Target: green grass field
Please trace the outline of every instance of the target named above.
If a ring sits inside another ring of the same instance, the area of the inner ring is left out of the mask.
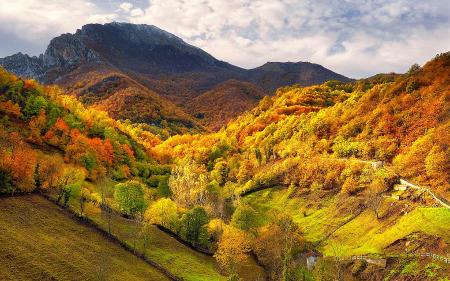
[[[339,195],[325,197],[320,200],[306,196],[290,197],[289,189],[279,189],[275,188],[254,193],[242,199],[247,203],[251,205],[263,216],[262,221],[267,223],[274,219],[272,210],[289,213],[303,232],[307,240],[318,244],[321,251],[326,255],[340,255],[347,256],[356,254],[377,253],[384,253],[384,249],[397,240],[418,232],[443,238],[448,244],[450,241],[450,210],[443,208],[427,208],[405,201],[392,201],[386,197],[384,204],[384,212],[388,214],[381,219],[377,219],[373,211],[368,209],[355,216],[357,201],[356,197],[339,198]],[[407,204],[413,209],[401,214],[398,209]]]
[[[40,196],[18,196],[20,197],[0,198],[0,260],[2,264],[0,268],[0,280],[122,280],[169,280],[154,268],[106,238],[96,230],[75,221],[65,214],[56,206]]]

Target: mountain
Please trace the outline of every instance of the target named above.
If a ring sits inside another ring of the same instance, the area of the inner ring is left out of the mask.
[[[0,64],[7,70],[19,76],[36,79],[46,84],[58,84],[67,90],[86,89],[95,84],[102,84],[105,76],[114,76],[118,73],[127,80],[133,81],[133,91],[128,91],[128,101],[133,102],[137,112],[157,118],[132,118],[132,121],[141,121],[151,124],[161,124],[160,120],[166,120],[177,130],[197,130],[201,129],[194,119],[188,117],[180,111],[192,111],[194,100],[200,104],[205,103],[196,98],[231,79],[251,83],[264,90],[264,95],[271,95],[277,87],[294,84],[309,85],[322,83],[328,80],[337,80],[346,82],[351,80],[319,65],[301,62],[297,63],[268,63],[258,68],[247,70],[219,60],[206,52],[185,42],[177,36],[151,25],[140,25],[113,22],[106,24],[87,24],[73,34],[64,34],[51,40],[45,52],[36,58],[20,53],[0,59]],[[95,99],[96,103],[113,104],[115,99],[123,96],[122,91],[115,97],[116,88],[109,88],[107,94],[104,87],[97,87],[93,93],[89,93],[89,100]],[[121,114],[119,107],[112,111],[112,106],[102,106],[118,118],[127,118],[129,114]],[[236,91],[232,96],[236,97],[241,91],[233,84],[223,84],[221,88],[231,85],[227,92]],[[175,116],[166,116],[166,112],[171,111],[175,106],[179,108]],[[209,118],[197,121],[211,127],[218,127],[208,123]],[[232,98],[224,101],[230,109],[235,101]],[[249,102],[244,107],[240,106],[236,108],[247,109],[255,103]],[[141,98],[129,98],[135,94]],[[246,98],[239,98],[239,103],[243,102]],[[154,110],[161,107],[157,115]],[[173,133],[173,129],[167,129]],[[232,115],[223,117],[230,118]]]
[[[351,83],[332,81],[306,87],[295,85],[278,89],[275,96],[262,98],[256,106],[235,118],[218,132],[175,135],[163,140],[148,131],[145,125],[118,121],[93,108],[110,106],[108,110],[127,111],[129,117],[145,114],[132,106],[147,103],[126,98],[141,98],[135,91],[143,92],[149,103],[157,103],[156,94],[116,68],[96,62],[78,67],[57,82],[70,84],[72,95],[65,95],[56,87],[45,87],[32,80],[19,78],[0,69],[0,184],[1,228],[7,230],[0,240],[0,259],[9,265],[0,269],[0,275],[12,280],[42,279],[88,276],[107,278],[115,264],[127,265],[106,247],[131,261],[136,255],[148,263],[138,267],[128,266],[129,279],[151,278],[144,266],[152,266],[171,279],[194,280],[281,280],[287,276],[292,280],[445,280],[450,273],[450,266],[444,262],[450,247],[450,153],[450,52],[437,56],[422,67],[414,67],[403,75],[384,75]],[[199,114],[211,101],[220,104],[214,110],[233,110],[220,102],[230,99],[251,103],[264,92],[251,83],[229,79],[198,96],[190,114]],[[23,243],[33,230],[41,238],[53,237],[55,230],[47,225],[58,225],[62,230],[58,248],[51,239],[39,239],[31,250],[23,251]],[[74,239],[73,235],[84,234],[98,241]],[[39,262],[36,273],[35,261],[39,255],[52,257]],[[314,267],[304,268],[311,256],[316,260]],[[64,252],[67,240],[76,251]],[[78,266],[86,258],[97,261]],[[55,207],[41,195],[60,206]],[[71,84],[77,77],[80,84]],[[92,107],[87,108],[78,99]]]
[[[320,65],[307,62],[299,62],[295,63],[289,62],[284,63],[280,62],[269,62],[261,66],[250,70],[249,71],[249,80],[263,88],[267,92],[272,92],[281,87],[289,85],[298,84],[304,86],[308,86],[316,84],[321,84],[326,81],[333,80],[337,80],[343,82],[350,82],[352,80],[344,76],[331,71]]]

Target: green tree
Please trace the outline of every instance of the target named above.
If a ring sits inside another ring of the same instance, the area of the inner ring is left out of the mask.
[[[48,103],[46,99],[45,98],[41,96],[32,95],[27,98],[25,102],[25,106],[23,110],[24,115],[29,118],[33,116],[37,116],[40,113],[41,109],[45,109],[46,108]]]
[[[144,185],[136,180],[131,180],[124,183],[120,183],[115,186],[114,198],[118,204],[121,211],[126,215],[134,217],[138,212],[143,212],[146,207],[146,204],[144,198]]]
[[[78,168],[74,167],[64,167],[61,172],[58,176],[56,180],[56,188],[58,192],[58,196],[57,200],[59,203],[62,199],[63,206],[67,206],[71,198],[76,195],[80,188],[82,183],[85,179],[85,175],[86,176],[84,171]]]
[[[247,231],[256,229],[259,225],[258,213],[250,206],[245,204],[240,204],[236,209],[232,216],[231,220],[231,224],[236,227],[242,230]]]
[[[167,198],[161,198],[153,204],[146,210],[145,215],[145,222],[151,224],[157,224],[174,231],[176,230],[178,219],[177,207],[175,203],[171,199]]]
[[[207,242],[207,231],[205,227],[204,227],[209,221],[208,215],[204,209],[200,207],[195,207],[183,215],[181,219],[181,226],[182,234],[188,242],[195,246],[206,246]]]
[[[416,63],[412,65],[411,66],[408,71],[407,73],[410,75],[416,73],[419,69],[420,71],[420,65]]]

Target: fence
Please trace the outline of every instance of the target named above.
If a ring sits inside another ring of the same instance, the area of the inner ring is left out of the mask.
[[[441,261],[447,264],[450,264],[450,256],[442,256],[437,254],[431,253],[417,253],[419,254],[411,253],[413,254],[408,254],[404,257],[410,257],[408,256],[417,257],[429,257],[436,260]],[[378,258],[378,259],[370,257],[366,255],[354,255],[350,257],[352,261],[359,260],[367,260],[365,261],[374,260],[380,260],[385,258],[389,256],[383,257]],[[403,255],[400,255],[396,257],[400,257]]]

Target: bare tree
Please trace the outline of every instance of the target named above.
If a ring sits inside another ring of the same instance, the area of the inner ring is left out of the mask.
[[[380,217],[380,209],[382,205],[383,201],[383,197],[382,192],[383,188],[379,185],[381,184],[373,183],[367,192],[367,196],[366,201],[367,199],[367,205],[370,209],[374,211],[375,214],[377,219],[381,218]]]

